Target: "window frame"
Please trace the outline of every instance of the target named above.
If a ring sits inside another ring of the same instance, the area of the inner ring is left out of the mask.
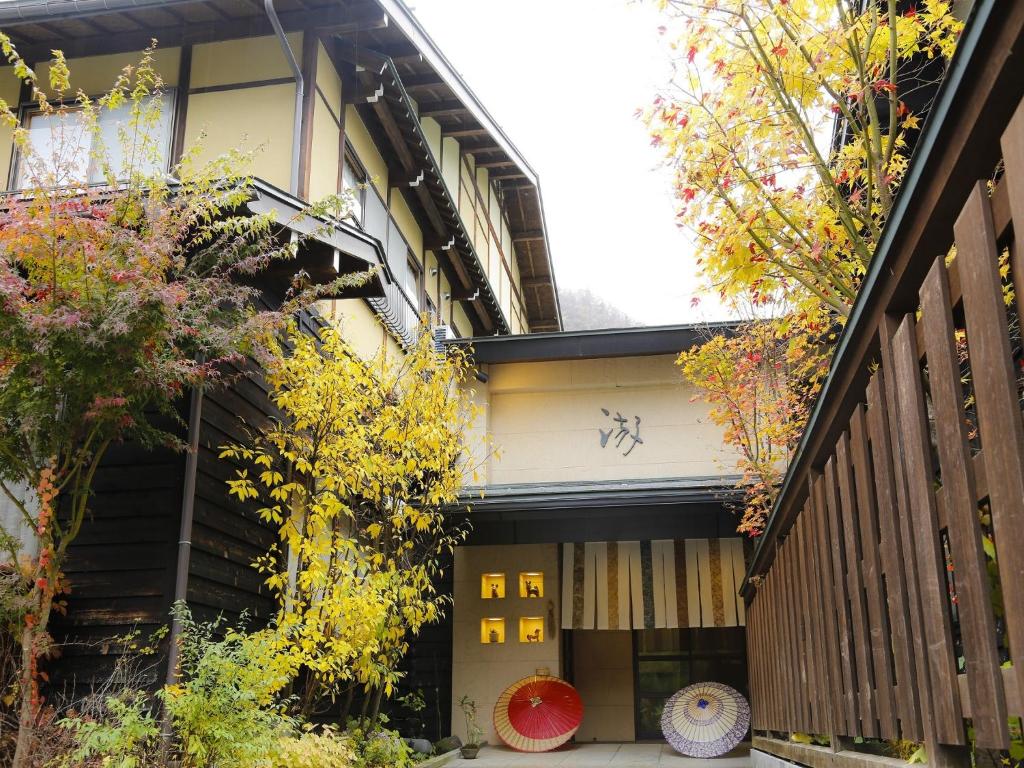
[[[166,145],[164,149],[164,160],[162,173],[169,174],[174,160],[175,136],[180,118],[179,110],[180,88],[176,86],[164,88],[160,93],[167,97],[168,102],[165,108],[168,116]],[[22,193],[28,187],[19,187],[18,181],[23,161],[23,157],[16,143],[12,144],[8,175],[6,181],[6,192]],[[18,127],[28,130],[29,126],[28,122],[33,114],[42,114],[39,101],[19,102],[17,110]],[[68,110],[72,112],[82,111],[83,107],[76,103],[68,106]],[[90,182],[89,187],[102,186],[104,182]],[[95,102],[102,98],[102,95],[88,97]]]
[[[346,139],[342,160],[341,191],[344,192],[347,188],[345,184],[345,169],[349,168],[357,179],[358,187],[354,190],[359,206],[359,216],[352,215],[348,216],[363,230],[365,222],[366,200],[369,183],[369,178],[365,168],[355,151],[350,142]]]

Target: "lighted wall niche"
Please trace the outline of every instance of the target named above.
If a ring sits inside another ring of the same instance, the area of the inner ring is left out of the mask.
[[[519,572],[519,596],[522,598],[542,598],[544,594],[543,584],[544,580],[543,572],[536,571],[534,572]]]
[[[505,584],[505,573],[485,573],[481,575],[481,598],[486,599],[500,599],[506,597]]]
[[[544,622],[543,617],[523,617],[519,619],[519,642],[524,643],[541,643],[544,639]]]
[[[499,617],[481,618],[481,644],[500,644],[505,642],[505,619]]]

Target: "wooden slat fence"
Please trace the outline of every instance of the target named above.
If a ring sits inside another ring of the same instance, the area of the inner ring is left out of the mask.
[[[1024,303],[1024,74],[1019,69],[1010,83],[993,76],[989,98],[1013,94],[999,129],[1002,160],[988,175],[953,178],[943,195],[960,195],[956,220],[928,224],[945,235],[940,247],[910,255],[911,268],[890,277],[902,282],[873,323],[850,386],[839,390],[846,402],[831,411],[842,418],[810,425],[821,433],[804,442],[818,447],[790,478],[746,583],[750,684],[755,735],[805,733],[829,737],[837,750],[853,739],[907,739],[926,744],[930,762],[953,764],[964,761],[971,734],[978,749],[1009,749],[1008,717],[1024,717],[1024,422],[1021,409],[1024,372],[1019,315]],[[998,23],[1024,25],[1022,3],[1007,0]],[[994,66],[1010,67],[1004,51]]]

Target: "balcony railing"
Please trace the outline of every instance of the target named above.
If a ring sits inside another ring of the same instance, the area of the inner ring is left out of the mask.
[[[967,765],[970,739],[978,750],[1010,748],[1008,718],[1024,716],[1024,427],[1021,409],[1020,313],[1024,297],[1024,0],[978,0],[928,123],[832,365],[831,371],[743,586],[748,605],[748,649],[755,747],[807,765],[867,764],[851,751],[855,741],[907,739],[925,744],[929,764]],[[791,741],[795,732],[825,737],[830,747],[804,747]]]
[[[369,299],[370,303],[392,333],[407,347],[415,343],[420,323],[420,310],[413,298],[408,295],[404,287],[409,281],[409,246],[383,201],[372,185],[366,190],[363,215],[363,227],[366,232],[380,241],[386,253],[388,266],[394,279],[393,282],[385,282],[383,297]]]

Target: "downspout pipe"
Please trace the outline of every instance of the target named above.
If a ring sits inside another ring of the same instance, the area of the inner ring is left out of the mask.
[[[202,420],[203,388],[197,385],[192,389],[190,403],[188,429],[188,452],[186,457],[177,553],[173,603],[175,607],[185,602],[187,596],[195,502],[200,435]],[[182,629],[182,617],[176,609],[173,614],[170,632],[166,684],[171,685],[177,682],[180,655],[179,640]],[[165,748],[170,742],[170,721],[165,707],[164,711],[163,738]]]
[[[296,85],[290,182],[289,192],[294,196],[299,197],[299,160],[302,138],[303,106],[305,85],[301,67],[294,55],[274,6],[274,0],[264,0],[265,12],[272,26],[291,69]]]
[[[198,386],[192,389],[189,414],[188,433],[189,442],[185,465],[185,472],[182,493],[182,503],[178,543],[177,548],[176,579],[173,599],[175,604],[186,601],[191,549],[191,539],[193,524],[203,397],[202,387]],[[177,674],[178,650],[177,641],[181,628],[181,620],[176,614],[172,621],[167,678],[168,685],[174,683]]]

